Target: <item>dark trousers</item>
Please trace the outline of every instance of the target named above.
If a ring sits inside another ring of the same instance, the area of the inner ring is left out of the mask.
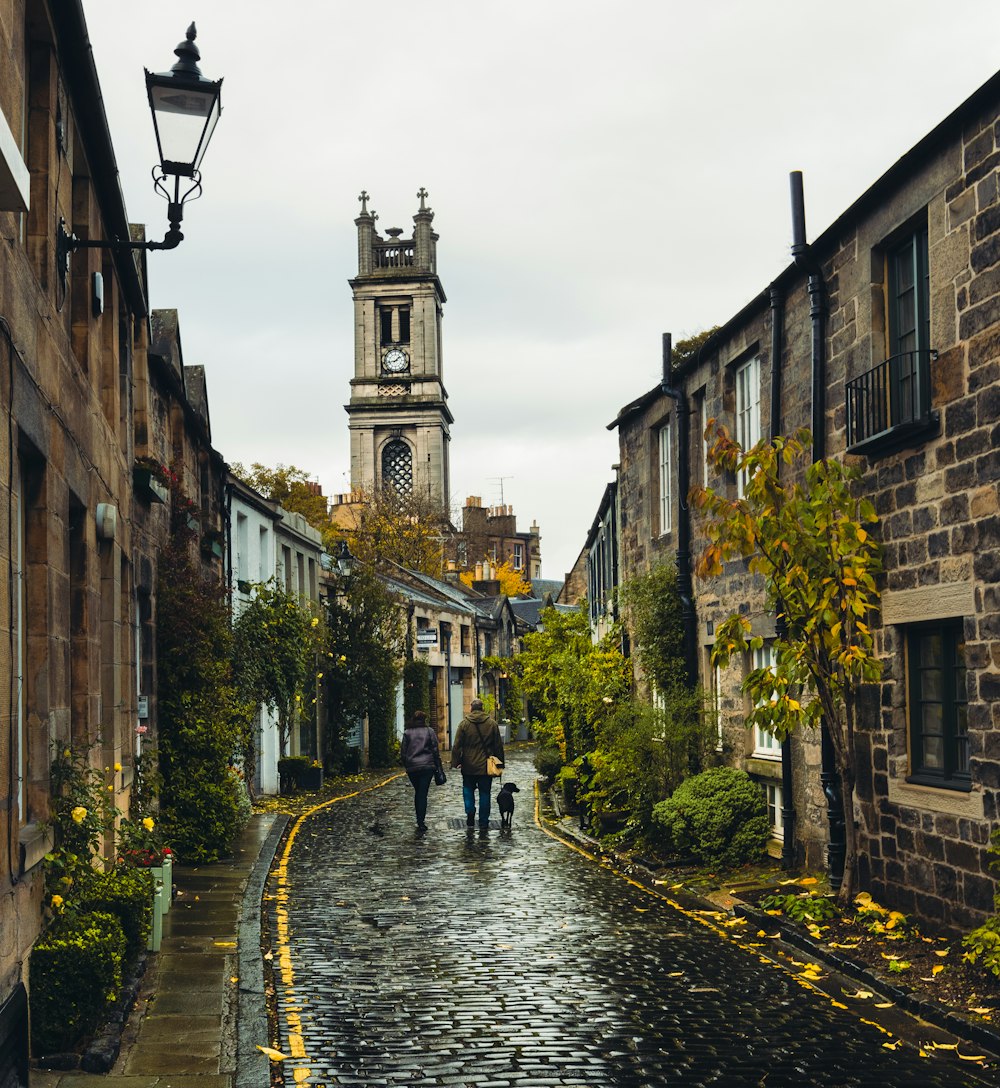
[[[407,773],[415,792],[414,797],[416,821],[418,825],[424,825],[427,807],[429,788],[434,776],[434,769],[407,771]]]

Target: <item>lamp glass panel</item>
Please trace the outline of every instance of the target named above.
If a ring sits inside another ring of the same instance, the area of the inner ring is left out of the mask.
[[[194,169],[198,168],[219,117],[220,109],[217,89],[207,91],[179,86],[152,85],[149,90],[158,137],[162,162],[189,165]]]

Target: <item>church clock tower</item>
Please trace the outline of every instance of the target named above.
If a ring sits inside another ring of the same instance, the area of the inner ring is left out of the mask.
[[[355,314],[355,356],[350,401],[345,407],[349,417],[352,489],[389,488],[422,502],[426,500],[447,515],[450,498],[449,452],[451,415],[443,382],[441,328],[442,308],[446,298],[436,271],[436,234],[432,231],[433,211],[426,206],[427,191],[421,187],[412,238],[404,240],[402,228],[388,228],[383,239],[376,229],[377,214],[368,210],[368,193],[361,192],[361,213],[355,221],[358,233],[358,274],[351,282]]]

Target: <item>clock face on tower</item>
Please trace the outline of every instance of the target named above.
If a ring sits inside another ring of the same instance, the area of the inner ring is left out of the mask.
[[[405,371],[409,368],[409,360],[407,354],[402,350],[398,348],[393,348],[386,352],[382,361],[382,369],[386,372],[392,374],[398,374]]]

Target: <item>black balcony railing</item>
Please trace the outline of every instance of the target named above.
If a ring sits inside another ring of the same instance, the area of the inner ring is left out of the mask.
[[[893,356],[846,384],[847,442],[848,452],[863,453],[882,445],[905,439],[912,434],[926,429],[933,424],[930,399],[930,363],[938,357],[934,349],[921,349]]]

